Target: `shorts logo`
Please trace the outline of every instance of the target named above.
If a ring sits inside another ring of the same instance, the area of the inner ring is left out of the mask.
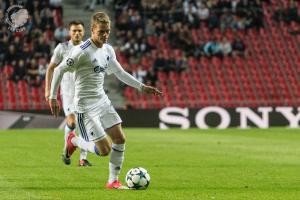
[[[68,66],[72,66],[74,63],[74,59],[70,58],[68,58],[66,62],[66,63]]]
[[[96,73],[100,73],[105,71],[105,68],[100,66],[96,66],[94,69],[95,74]]]

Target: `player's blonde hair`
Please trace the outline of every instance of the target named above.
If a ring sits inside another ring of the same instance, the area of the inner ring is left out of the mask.
[[[93,14],[91,18],[91,26],[93,29],[94,25],[99,24],[105,23],[106,25],[106,23],[110,24],[111,22],[109,17],[106,13],[102,12],[97,12]]]

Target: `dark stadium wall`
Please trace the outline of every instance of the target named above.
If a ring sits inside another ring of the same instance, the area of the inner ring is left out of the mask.
[[[283,126],[291,128],[298,128],[300,120],[300,108],[286,107],[275,107],[277,108],[267,107],[251,108],[245,107],[231,108],[227,109],[220,107],[206,107],[197,109],[193,109],[174,107],[169,107],[161,109],[139,109],[117,110],[123,121],[123,127],[155,127],[163,129],[174,127],[185,129],[193,127],[197,127],[201,129],[210,128],[226,128],[230,127],[245,128],[255,127],[262,128],[267,128],[277,126]],[[6,126],[0,126],[0,129],[13,128],[58,128],[63,122],[63,116],[57,119],[49,115],[49,111],[25,111],[25,113],[20,111],[21,112],[10,112],[16,116],[10,118],[15,122],[11,122],[7,116],[7,112],[0,112],[0,124],[6,124]]]

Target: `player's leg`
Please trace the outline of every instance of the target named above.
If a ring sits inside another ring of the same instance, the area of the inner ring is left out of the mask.
[[[67,139],[70,133],[73,133],[76,127],[76,122],[75,115],[72,113],[68,113],[68,115],[66,117],[66,123],[64,131],[64,139],[65,143],[64,145],[62,159],[65,164],[68,165],[72,162],[71,161],[67,154]]]
[[[69,133],[75,130],[76,118],[74,113],[67,115],[67,122],[66,127],[68,128],[65,128],[65,142]],[[91,164],[87,159],[87,151],[82,149],[80,149],[80,153],[79,166],[91,166]],[[70,127],[72,128],[69,128]]]
[[[106,187],[110,189],[115,188],[121,187],[121,183],[119,181],[118,177],[121,171],[124,159],[125,143],[125,136],[120,123],[110,128],[106,129],[107,134],[109,135],[112,141],[112,148],[110,156],[109,169],[109,176],[108,183]]]
[[[125,136],[122,130],[122,129],[121,125],[122,121],[118,114],[115,110],[111,104],[106,104],[108,105],[103,106],[101,114],[101,121],[104,128],[106,132],[110,137],[112,141],[112,148],[110,156],[109,169],[109,175],[108,184],[105,186],[110,189],[114,188],[118,188],[122,185],[121,184],[118,179],[122,166],[124,160],[125,142]]]
[[[78,129],[80,130],[81,136],[82,137],[78,137],[74,135],[70,135],[67,142],[69,147],[71,147],[68,149],[74,150],[74,148],[78,147],[83,150],[102,156],[105,156],[109,154],[111,149],[111,145],[109,141],[106,136],[105,132],[101,125],[100,118],[96,115],[91,115],[84,113],[78,113],[77,115],[77,119]]]
[[[72,113],[66,116],[65,136],[65,142],[67,138],[67,136],[68,136],[70,132],[75,131],[76,126],[76,122],[75,115]]]
[[[83,149],[80,149],[80,153],[79,166],[92,166],[92,165],[87,159],[87,157],[88,151]],[[81,133],[80,136],[81,138]]]

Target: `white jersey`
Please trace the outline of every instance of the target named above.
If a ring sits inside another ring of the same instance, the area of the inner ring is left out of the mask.
[[[53,55],[51,58],[51,63],[60,64],[63,60],[66,56],[67,57],[70,52],[70,51],[74,46],[70,39],[69,41],[63,43],[59,43],[54,50]],[[75,86],[74,88],[75,82],[74,73],[68,72],[66,72],[63,77],[61,83],[61,94],[62,96],[65,95],[73,98],[75,90]]]
[[[62,75],[67,71],[74,71],[75,81],[75,89],[74,104],[76,112],[83,113],[89,111],[106,103],[110,103],[110,101],[105,93],[103,88],[105,73],[109,75],[113,73],[121,80],[131,86],[140,89],[143,84],[139,82],[126,72],[125,72],[116,59],[116,56],[113,47],[108,44],[104,44],[100,49],[89,39],[82,44],[83,45],[76,46],[72,49],[69,55],[64,60],[55,70],[53,78],[54,83],[51,87],[50,99],[56,99],[58,85]]]

